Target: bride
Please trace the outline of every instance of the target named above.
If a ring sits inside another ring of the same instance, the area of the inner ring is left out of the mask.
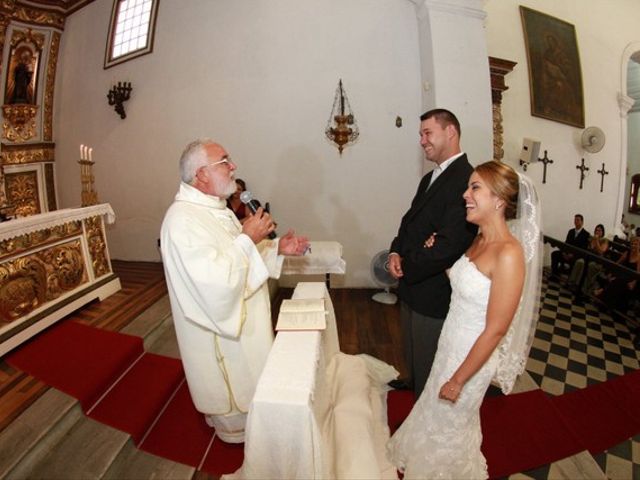
[[[433,368],[424,390],[406,420],[389,441],[388,450],[391,461],[404,474],[404,478],[488,478],[486,461],[480,450],[482,439],[479,410],[489,384],[495,378],[505,394],[510,392],[517,376],[523,372],[534,331],[540,287],[540,252],[539,205],[535,190],[529,179],[519,175],[507,164],[491,161],[475,167],[463,197],[466,203],[467,220],[479,226],[480,232],[469,249],[449,270],[452,289],[450,309],[440,338]],[[424,243],[427,249],[439,240],[435,234]]]

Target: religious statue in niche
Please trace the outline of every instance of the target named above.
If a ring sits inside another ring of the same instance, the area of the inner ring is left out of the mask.
[[[37,90],[40,59],[45,40],[45,35],[28,30],[14,30],[11,37],[10,48],[6,72],[4,99],[2,109],[4,118],[3,127],[3,137],[14,142],[21,142],[26,141],[34,137],[36,133],[36,116],[38,109],[38,94]]]
[[[38,57],[38,52],[34,52],[31,47],[23,44],[17,47],[10,58],[7,79],[5,95],[5,104],[35,104],[35,94],[36,88]]]

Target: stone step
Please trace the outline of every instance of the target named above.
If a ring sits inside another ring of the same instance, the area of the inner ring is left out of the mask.
[[[125,433],[99,423],[83,415],[56,443],[52,442],[46,438],[47,446],[43,448],[44,455],[35,462],[22,462],[7,476],[7,480],[19,479],[44,478],[54,480],[82,480],[101,479],[129,439],[129,435]]]
[[[105,475],[101,478],[111,480],[134,479],[160,479],[187,480],[192,479],[196,471],[195,467],[190,466],[171,461],[145,452],[136,448],[130,438],[114,460]]]
[[[13,479],[42,478],[52,479],[149,478],[192,478],[196,473],[194,468],[151,455],[136,449],[128,434],[104,425],[84,416],[77,400],[54,389],[50,389],[0,433],[0,478]],[[143,337],[146,351],[179,358],[168,297],[164,296],[123,329],[122,333]]]
[[[0,478],[4,478],[11,472],[19,468],[22,463],[28,465],[38,462],[52,446],[56,444],[83,415],[77,400],[55,389],[49,389],[26,410],[0,433]]]

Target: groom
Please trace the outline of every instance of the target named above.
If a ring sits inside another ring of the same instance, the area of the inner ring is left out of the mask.
[[[390,274],[399,280],[398,294],[401,300],[401,320],[405,361],[409,374],[406,381],[394,381],[389,385],[399,388],[413,388],[417,398],[424,388],[433,363],[441,330],[449,308],[451,289],[446,271],[469,247],[477,232],[477,227],[466,222],[466,207],[462,197],[473,169],[466,156],[460,149],[460,124],[454,114],[445,109],[433,109],[421,115],[420,140],[426,159],[436,164],[435,168],[423,177],[409,209],[403,217],[397,235],[390,246],[389,263]],[[425,248],[425,242],[433,233],[437,234],[437,240],[431,248]]]

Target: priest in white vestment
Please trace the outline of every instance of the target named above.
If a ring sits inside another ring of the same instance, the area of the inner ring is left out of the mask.
[[[197,410],[203,413],[208,424],[215,428],[220,439],[232,443],[243,443],[246,417],[257,383],[273,341],[269,295],[266,282],[269,277],[278,278],[284,255],[301,255],[309,245],[306,237],[296,237],[291,230],[281,239],[268,240],[267,236],[276,228],[270,215],[261,208],[242,225],[226,206],[226,200],[236,189],[234,174],[236,167],[223,147],[206,138],[187,145],[180,160],[181,183],[174,202],[167,211],[161,229],[161,247],[176,334],[190,392]]]

